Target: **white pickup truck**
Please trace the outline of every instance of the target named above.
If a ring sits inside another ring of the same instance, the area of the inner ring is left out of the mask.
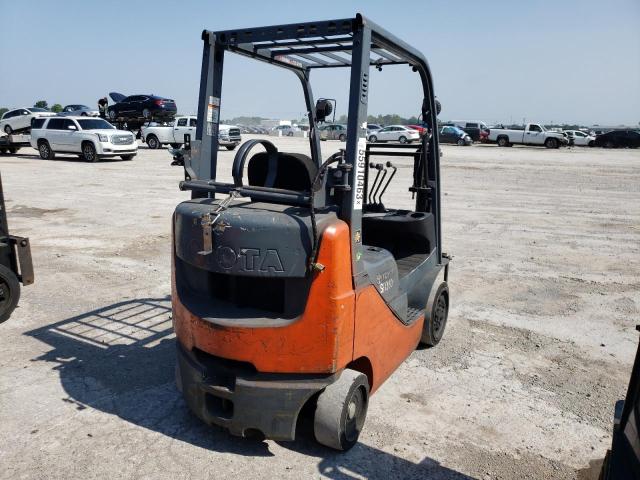
[[[568,145],[568,139],[560,132],[554,132],[548,131],[540,124],[529,123],[521,129],[508,129],[491,127],[489,133],[487,140],[496,143],[502,147],[510,146],[514,144],[533,145],[543,145],[548,148],[558,148],[562,145]]]
[[[142,126],[141,131],[141,138],[147,145],[150,149],[156,149],[164,145],[168,144],[175,148],[181,147],[185,140],[185,134],[189,134],[192,140],[195,139],[197,120],[196,116],[181,116],[175,118],[174,122],[169,125]],[[229,150],[234,150],[241,141],[241,133],[239,128],[235,126],[221,124],[219,127],[218,140],[220,146],[224,146]]]

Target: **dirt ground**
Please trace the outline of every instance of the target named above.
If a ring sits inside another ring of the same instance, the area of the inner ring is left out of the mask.
[[[506,148],[487,146],[443,147],[444,247],[453,257],[450,278],[452,307],[444,340],[435,349],[417,350],[373,397],[360,443],[345,455],[317,446],[308,437],[292,443],[235,439],[223,431],[205,426],[190,413],[173,383],[174,347],[170,321],[170,219],[174,206],[188,195],[176,189],[183,170],[169,165],[170,154],[141,147],[135,160],[88,164],[70,156],[44,162],[31,148],[0,159],[9,220],[13,233],[31,237],[37,283],[24,289],[19,308],[0,329],[0,478],[36,478],[325,478],[506,479],[591,478],[609,445],[614,402],[624,396],[638,337],[634,327],[640,317],[640,152],[631,150]],[[387,204],[406,205],[411,163],[402,161]],[[306,150],[303,139],[274,139],[283,151]],[[229,179],[233,152],[221,151],[221,179]],[[341,146],[337,141],[322,143],[326,156]]]

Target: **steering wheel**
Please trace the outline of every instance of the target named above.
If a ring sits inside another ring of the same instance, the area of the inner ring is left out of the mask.
[[[267,140],[255,139],[244,142],[234,157],[232,172],[235,187],[243,187],[243,178],[244,166],[249,153],[252,148],[259,144],[263,145],[268,155],[268,160],[267,175],[264,187],[273,187],[277,175],[278,161],[278,151],[275,145]]]

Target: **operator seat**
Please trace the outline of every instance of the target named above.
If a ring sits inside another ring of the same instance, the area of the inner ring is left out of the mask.
[[[318,168],[309,156],[296,153],[276,152],[277,158],[274,172],[269,161],[270,154],[267,152],[258,152],[249,159],[247,170],[249,186],[255,186],[284,189],[298,191],[304,191],[309,192],[314,179],[317,173]]]

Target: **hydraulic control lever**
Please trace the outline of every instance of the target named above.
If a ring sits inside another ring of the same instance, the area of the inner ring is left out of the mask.
[[[382,203],[382,198],[392,180],[397,172],[397,168],[389,160],[386,164],[378,163],[370,163],[369,165],[370,169],[375,169],[377,172],[369,192],[368,199],[369,205],[376,206],[376,208],[384,210],[384,207]],[[386,181],[385,180],[389,172],[391,168],[391,173]]]
[[[376,203],[382,205],[382,197],[386,191],[388,187],[395,175],[397,171],[397,167],[396,167],[389,161],[387,161],[386,166],[387,168],[391,168],[392,172],[384,187],[380,193],[378,197],[378,201]],[[385,168],[385,172],[387,171]]]

